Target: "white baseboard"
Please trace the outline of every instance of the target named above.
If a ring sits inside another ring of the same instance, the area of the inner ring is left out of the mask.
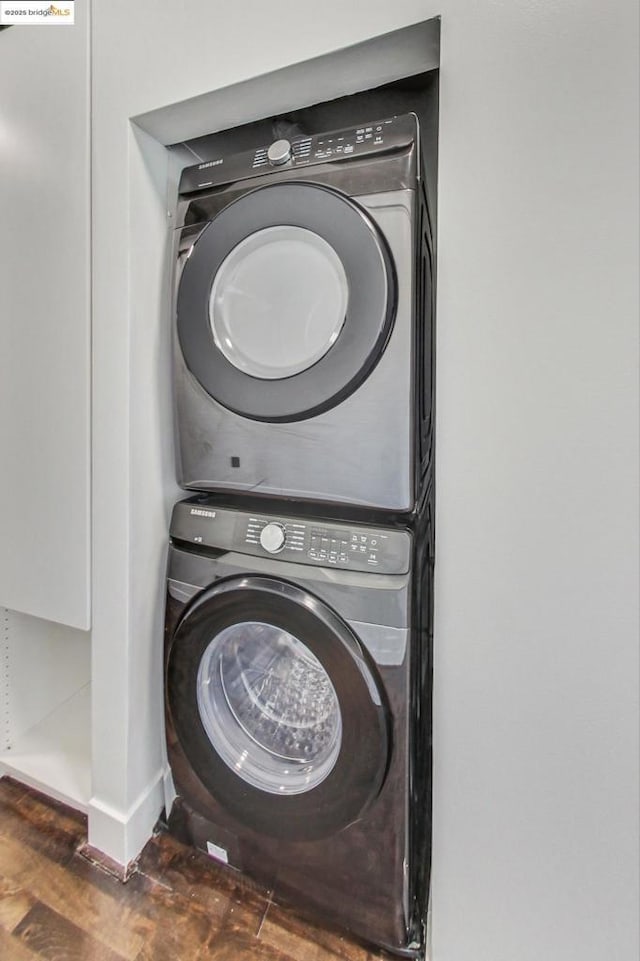
[[[172,775],[170,768],[167,763],[164,770],[163,775],[164,805],[167,818],[172,810],[173,803],[177,796]]]
[[[123,812],[96,797],[91,798],[88,807],[88,844],[109,858],[125,868],[135,859],[151,836],[155,825],[164,805],[164,791],[165,771],[160,769],[149,784],[127,811]]]

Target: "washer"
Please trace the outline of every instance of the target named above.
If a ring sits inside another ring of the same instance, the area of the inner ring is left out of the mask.
[[[255,494],[405,513],[414,510],[431,465],[433,369],[433,261],[431,232],[420,158],[418,121],[410,114],[364,126],[272,143],[257,150],[218,158],[182,171],[175,236],[176,266],[174,285],[174,368],[179,482],[184,488],[206,491],[250,491]]]
[[[431,560],[430,511],[426,511],[417,528],[383,527],[262,513],[221,506],[219,499],[203,496],[178,503],[173,512],[169,558],[165,645],[166,715],[168,757],[176,793],[168,823],[178,837],[273,889],[273,899],[293,904],[303,914],[346,929],[361,938],[409,957],[421,956],[430,848]]]

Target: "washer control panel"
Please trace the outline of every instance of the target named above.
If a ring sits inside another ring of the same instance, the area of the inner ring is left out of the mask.
[[[410,114],[385,119],[358,126],[316,135],[299,135],[290,141],[283,139],[262,145],[254,150],[210,160],[184,169],[181,176],[179,191],[182,195],[244,179],[277,169],[298,168],[330,162],[341,161],[408,146],[417,139],[417,124],[414,116]]]
[[[330,564],[338,563],[345,566],[357,566],[366,562],[368,567],[379,567],[380,558],[385,556],[384,548],[388,535],[384,533],[376,532],[363,533],[359,530],[355,531],[348,530],[337,532],[317,527],[311,529],[311,542],[309,550],[309,557],[314,560],[326,561]],[[341,536],[332,536],[335,532]]]
[[[260,557],[277,556],[279,560],[316,566],[383,573],[406,573],[409,569],[411,550],[411,536],[407,531],[390,528],[374,528],[358,524],[349,524],[267,515],[215,508],[187,501],[175,505],[170,534],[176,539],[217,550],[235,551]]]

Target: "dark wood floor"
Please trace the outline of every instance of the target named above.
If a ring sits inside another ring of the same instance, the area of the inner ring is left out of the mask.
[[[150,840],[126,884],[92,861],[86,847],[86,819],[78,813],[49,801],[9,778],[0,779],[0,958],[4,961],[203,961],[370,961],[391,957],[383,952],[370,951],[334,932],[312,927],[271,901],[268,894],[162,833]]]

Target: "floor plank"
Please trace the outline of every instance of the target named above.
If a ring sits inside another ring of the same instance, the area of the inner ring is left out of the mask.
[[[43,961],[29,949],[23,941],[1,928],[0,929],[0,958],[4,961]]]
[[[54,802],[49,805],[41,796],[18,785],[10,779],[2,779],[0,795],[0,838],[7,836],[20,841],[51,860],[60,864],[68,863],[81,840],[86,834],[86,818],[82,815]]]
[[[302,920],[287,909],[277,904],[270,904],[260,935],[261,942],[288,952],[295,958],[304,957],[306,961],[375,961],[386,961],[390,956],[384,952],[375,952],[365,948],[346,937],[328,929],[319,927]]]
[[[0,927],[10,933],[17,925],[32,907],[35,899],[12,881],[0,876]]]
[[[45,857],[31,847],[5,836],[0,843],[0,873],[52,910],[64,916],[80,929],[99,941],[104,938],[121,956],[130,961],[137,956],[152,928],[138,912],[130,912],[127,907],[92,884],[87,884],[68,869],[68,865],[52,863]]]
[[[0,958],[4,961],[253,961],[380,961],[392,956],[367,948],[335,932],[308,924],[287,909],[273,902],[271,893],[162,832],[148,843],[126,883],[86,857],[86,818],[8,779],[0,779]]]
[[[92,938],[89,934],[76,926],[66,918],[42,904],[37,902],[14,930],[13,937],[21,940],[32,952],[46,961],[117,961],[123,961],[122,955],[117,954],[108,947]]]

